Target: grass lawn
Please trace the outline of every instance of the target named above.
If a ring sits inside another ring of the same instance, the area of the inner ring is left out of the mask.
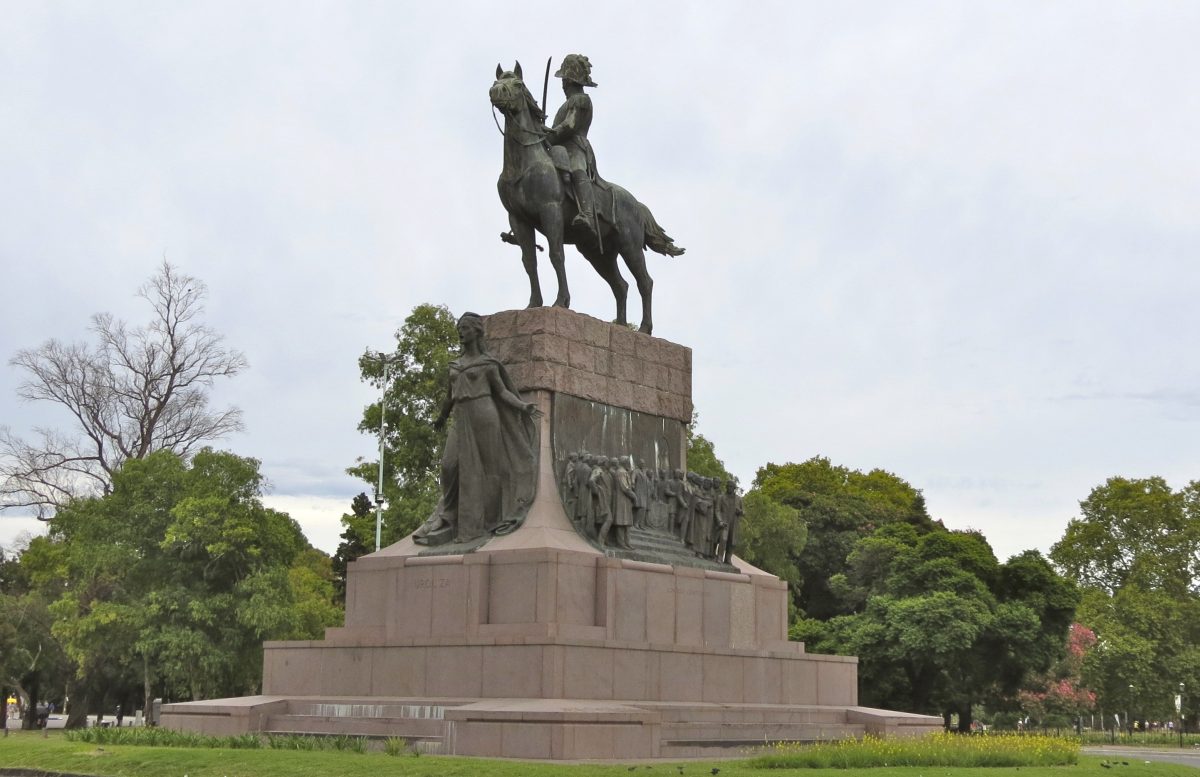
[[[109,777],[323,777],[473,777],[483,775],[498,777],[600,777],[615,777],[632,774],[695,777],[711,775],[713,767],[720,769],[720,777],[777,777],[800,774],[806,777],[847,777],[851,772],[844,770],[789,770],[752,768],[747,761],[729,761],[599,765],[589,764],[573,765],[429,756],[389,756],[381,752],[359,753],[313,751],[192,749],[159,747],[104,746],[66,741],[59,733],[44,739],[38,732],[13,732],[8,738],[0,738],[0,768],[21,768]],[[870,777],[1102,777],[1196,777],[1196,768],[1165,764],[1145,764],[1135,758],[1130,765],[1101,769],[1102,758],[1082,756],[1077,766],[1053,767],[1023,767],[1019,769],[919,767],[870,769]]]

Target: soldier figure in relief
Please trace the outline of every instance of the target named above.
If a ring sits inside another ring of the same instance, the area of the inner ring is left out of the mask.
[[[594,536],[594,525],[592,509],[593,501],[589,483],[593,467],[593,455],[583,452],[579,456],[574,466],[573,471],[575,497],[574,510],[572,517],[578,529],[589,536]]]
[[[640,529],[647,529],[653,497],[654,485],[647,471],[644,460],[639,460],[638,466],[632,470],[633,487],[636,497],[634,503],[634,526]]]
[[[584,91],[584,87],[596,87],[590,76],[591,66],[586,55],[568,54],[554,76],[561,79],[566,100],[556,113],[553,124],[545,137],[551,146],[561,147],[566,153],[572,183],[578,205],[578,212],[570,226],[585,229],[595,238],[599,232],[595,217],[594,181],[597,176],[594,153],[587,136],[593,116],[592,100]]]
[[[575,469],[580,455],[576,452],[570,452],[567,458],[560,481],[565,510],[569,517],[574,518],[575,512],[575,505],[579,496],[575,486]]]
[[[593,525],[589,533],[594,537],[599,537],[600,527],[610,520],[612,504],[613,486],[613,479],[608,470],[608,458],[603,456],[596,456],[593,460],[593,467],[589,480],[589,487],[592,499],[592,515]]]

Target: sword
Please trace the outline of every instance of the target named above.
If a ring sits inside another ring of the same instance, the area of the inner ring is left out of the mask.
[[[552,57],[547,59],[543,88],[543,95],[541,107],[544,115],[544,119],[548,118],[546,111],[547,106],[548,82]]]

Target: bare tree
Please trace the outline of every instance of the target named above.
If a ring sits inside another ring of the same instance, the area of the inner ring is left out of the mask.
[[[108,492],[113,475],[127,459],[139,459],[163,448],[185,456],[199,444],[242,429],[241,411],[234,407],[219,411],[208,408],[208,396],[216,378],[236,376],[248,363],[240,352],[225,347],[222,336],[200,321],[206,289],[202,281],[181,273],[164,261],[158,272],[137,291],[152,307],[153,317],[146,326],[132,328],[108,314],[94,314],[90,328],[98,342],[65,344],[52,339],[35,349],[21,350],[9,361],[28,375],[16,391],[25,401],[48,401],[64,407],[72,416],[73,432],[36,428],[34,441],[25,440],[0,427],[0,508],[34,508],[44,521],[74,496]]]

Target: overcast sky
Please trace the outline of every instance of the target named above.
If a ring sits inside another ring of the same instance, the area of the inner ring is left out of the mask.
[[[1192,3],[774,3],[26,2],[7,0],[0,16],[0,423],[19,431],[67,422],[54,408],[19,404],[11,354],[51,338],[82,339],[94,311],[143,322],[147,308],[132,294],[164,258],[209,284],[208,322],[249,357],[250,370],[218,388],[216,401],[242,407],[248,429],[220,445],[258,459],[273,488],[268,503],[291,512],[317,546],[332,552],[351,497],[368,488],[343,471],[375,446],[355,425],[374,392],[357,379],[356,359],[366,348],[383,349],[411,307],[426,301],[485,313],[522,306],[529,296],[517,249],[497,240],[508,221],[494,191],[502,154],[487,95],[497,65],[519,59],[536,94],[547,57],[584,52],[595,66],[593,142],[602,173],[646,202],[687,255],[649,260],[656,283],[655,334],[692,347],[699,429],[746,485],[760,465],[824,456],[855,469],[887,468],[923,491],[931,513],[951,527],[981,529],[1001,557],[1055,542],[1089,490],[1111,476],[1163,475],[1177,488],[1200,475],[1200,362],[1195,357],[1200,320],[1200,89],[1200,5]],[[568,248],[573,308],[605,318],[614,315],[608,287]],[[9,544],[35,520],[0,516],[0,544]],[[552,299],[553,273],[544,261],[541,274]],[[551,84],[551,112],[563,95]]]

